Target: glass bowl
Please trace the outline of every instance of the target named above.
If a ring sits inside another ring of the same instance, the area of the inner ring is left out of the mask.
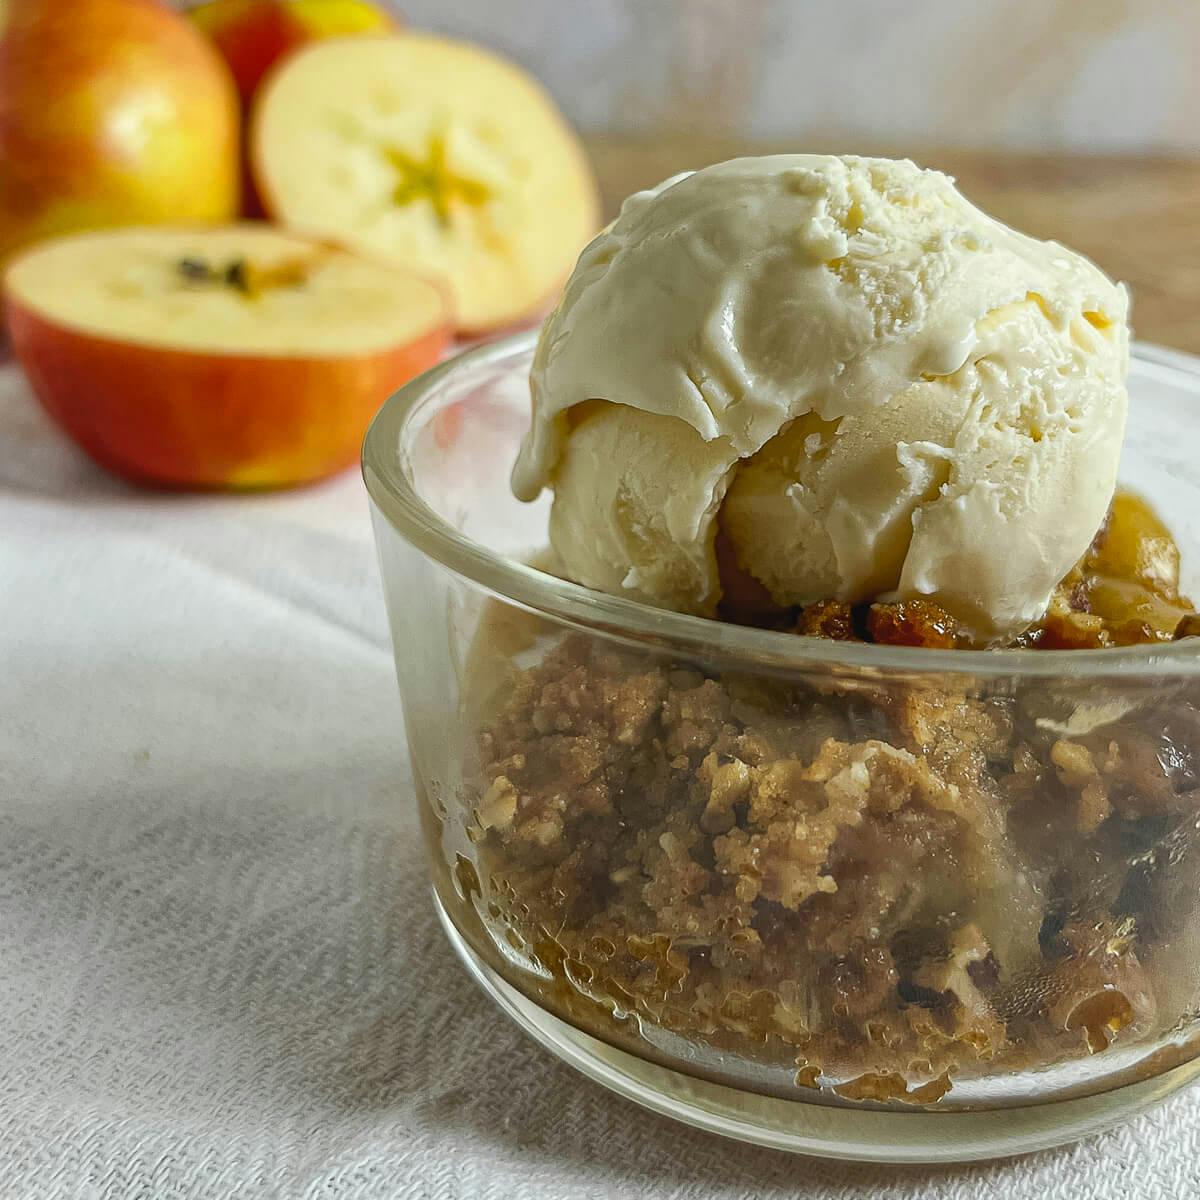
[[[1149,1106],[1200,1072],[1200,641],[1094,651],[947,651],[832,642],[688,617],[586,589],[541,570],[550,500],[522,505],[509,492],[509,469],[528,421],[532,333],[467,351],[411,383],[386,404],[368,433],[363,453],[420,812],[440,915],[459,955],[500,1006],[552,1051],[627,1097],[707,1129],[789,1150],[859,1159],[938,1161],[1019,1153],[1072,1140]],[[1184,551],[1184,592],[1200,583],[1200,372],[1187,357],[1145,347],[1135,353],[1122,481],[1162,512]]]

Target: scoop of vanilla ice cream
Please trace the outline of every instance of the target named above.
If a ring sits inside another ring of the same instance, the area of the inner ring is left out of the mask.
[[[728,161],[629,198],[616,222],[587,247],[541,335],[531,375],[534,419],[514,472],[514,490],[525,499],[553,486],[551,540],[566,573],[582,583],[684,611],[713,613],[721,593],[713,540],[720,520],[741,564],[784,606],[824,599],[935,597],[981,641],[1007,636],[1041,615],[1054,586],[1086,548],[1104,516],[1115,482],[1126,409],[1127,328],[1125,292],[1083,258],[1061,247],[1019,235],[968,204],[945,175],[889,160],[792,155]]]
[[[588,586],[686,612],[711,612],[721,596],[712,548],[716,514],[736,455],[725,438],[706,441],[691,425],[676,418],[595,400],[571,409],[569,436],[555,475],[555,498],[550,517],[550,541],[569,576]]]

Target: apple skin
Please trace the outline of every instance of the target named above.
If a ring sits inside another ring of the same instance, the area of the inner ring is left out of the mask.
[[[229,65],[244,106],[248,110],[260,82],[275,63],[304,44],[327,37],[395,31],[399,24],[392,16],[364,0],[210,0],[187,14],[212,40]]]
[[[437,362],[449,340],[449,327],[436,328],[402,347],[356,356],[317,358],[204,353],[125,343],[54,322],[9,295],[5,304],[12,346],[42,406],[94,461],[134,483],[170,488],[255,489],[296,485],[326,477],[357,462],[365,430],[381,404],[394,390]]]
[[[22,246],[62,233],[114,225],[224,221],[237,214],[239,198],[239,122],[236,92],[224,62],[197,29],[158,0],[19,0],[0,10],[0,263]]]

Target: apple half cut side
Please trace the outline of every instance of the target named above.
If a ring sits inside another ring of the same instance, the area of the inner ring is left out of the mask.
[[[597,231],[599,207],[594,179],[580,144],[543,89],[519,68],[474,46],[431,35],[404,33],[388,36],[330,40],[309,45],[285,61],[263,84],[251,116],[250,152],[255,181],[268,213],[292,228],[322,234],[397,264],[444,277],[450,286],[460,331],[477,333],[510,326],[539,313],[568,276],[583,245]]]
[[[443,288],[428,280],[312,239],[249,224],[217,228],[142,228],[89,233],[43,244],[18,256],[5,273],[5,302],[12,347],[44,408],[95,461],[130,480],[158,485],[215,488],[277,487],[317,480],[355,462],[368,421],[392,391],[437,361],[450,337],[449,307]]]

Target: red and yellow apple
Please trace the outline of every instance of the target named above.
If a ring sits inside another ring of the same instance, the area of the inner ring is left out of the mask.
[[[188,14],[211,40],[230,68],[241,99],[244,114],[248,113],[259,84],[274,65],[305,44],[322,38],[384,32],[397,28],[395,19],[365,0],[210,0]],[[243,162],[242,194],[244,215],[257,218],[265,214],[247,162]]]
[[[274,64],[306,43],[330,37],[385,32],[397,28],[397,22],[391,15],[366,0],[208,0],[188,13],[198,26],[214,43],[229,66],[244,104],[248,107],[262,79]]]
[[[578,141],[543,89],[520,68],[479,48],[433,35],[404,33],[391,36],[317,42],[293,55],[273,72],[260,91],[251,116],[250,151],[254,179],[267,211],[288,226],[333,238],[402,266],[440,275],[449,283],[460,331],[482,333],[535,316],[567,277],[580,249],[599,225],[595,181]]]
[[[97,462],[132,480],[162,485],[243,488],[290,485],[320,478],[355,462],[366,426],[388,394],[438,359],[449,338],[448,306],[442,289],[434,283],[337,247],[258,224],[214,228],[143,228],[74,235],[31,248],[12,261],[5,275],[6,310],[13,348],[44,408]]]
[[[239,128],[236,93],[227,69],[210,44],[188,21],[159,0],[17,0],[0,8],[0,262],[21,246],[66,232],[114,225],[227,220],[237,212],[239,185]]]

